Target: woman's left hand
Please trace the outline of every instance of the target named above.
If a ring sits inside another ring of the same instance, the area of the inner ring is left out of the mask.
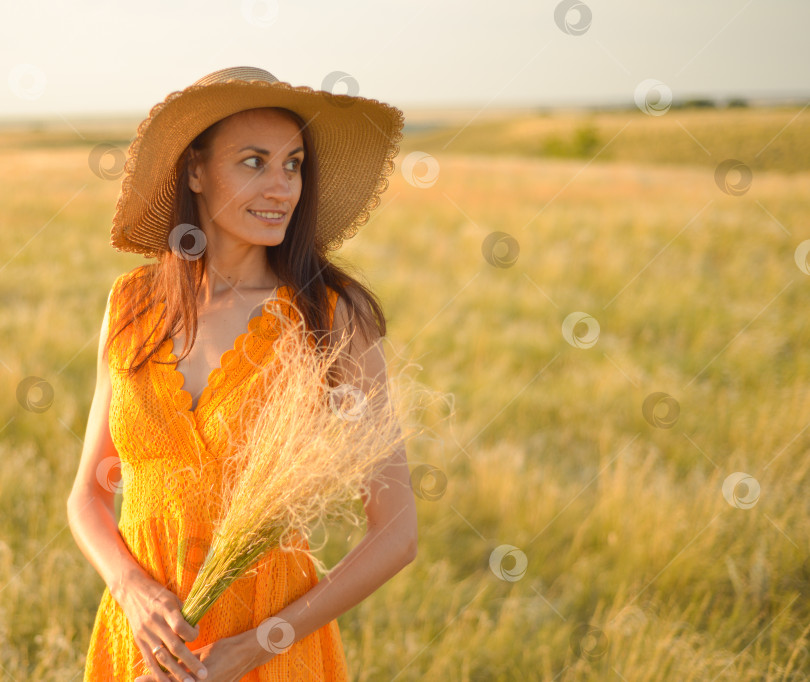
[[[234,637],[224,638],[206,646],[192,651],[206,667],[207,674],[203,682],[238,682],[252,669],[244,659],[238,639]],[[153,674],[137,676],[134,682],[158,682],[158,677]],[[196,680],[201,679],[189,673],[190,678]]]

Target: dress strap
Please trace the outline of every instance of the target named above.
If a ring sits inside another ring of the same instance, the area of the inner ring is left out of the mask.
[[[329,328],[332,332],[334,325],[334,317],[335,315],[337,302],[339,295],[337,291],[330,287],[327,287],[327,289],[329,300]]]

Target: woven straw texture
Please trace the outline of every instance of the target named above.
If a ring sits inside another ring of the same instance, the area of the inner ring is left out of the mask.
[[[299,114],[307,124],[312,136],[319,163],[319,185],[317,239],[322,249],[335,250],[367,223],[370,213],[380,204],[380,195],[387,189],[401,141],[404,116],[401,110],[373,99],[328,93],[279,81],[266,72],[250,67],[227,69],[228,77],[221,80],[207,76],[182,91],[173,92],[152,108],[148,117],[139,125],[136,136],[130,145],[111,231],[111,246],[120,251],[131,251],[153,258],[167,249],[167,235],[174,226],[171,222],[172,197],[176,180],[176,162],[191,141],[213,123],[242,110],[270,106],[287,108]]]

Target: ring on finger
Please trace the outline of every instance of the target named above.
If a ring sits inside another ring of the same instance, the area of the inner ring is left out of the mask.
[[[156,656],[157,652],[162,649],[166,647],[163,643],[152,648],[152,652],[153,656]]]

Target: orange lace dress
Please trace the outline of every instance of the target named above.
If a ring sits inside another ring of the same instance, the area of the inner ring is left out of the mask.
[[[158,358],[171,364],[148,363],[133,379],[115,371],[129,352],[145,338],[155,321],[133,324],[115,340],[109,354],[112,390],[109,418],[110,433],[121,462],[123,496],[118,530],[133,556],[152,577],[185,600],[212,538],[216,491],[222,480],[221,461],[228,448],[229,434],[245,416],[244,398],[257,383],[258,368],[272,361],[272,341],[279,322],[264,308],[235,340],[233,348],[222,354],[220,366],[209,374],[208,383],[192,411],[190,392],[183,390],[184,376],[177,370],[172,338],[159,347]],[[309,549],[305,538],[298,536],[294,551],[272,550],[254,565],[255,571],[235,581],[201,619],[199,637],[186,645],[192,650],[257,627],[319,582],[311,558],[298,549]],[[124,682],[148,673],[124,612],[105,587],[93,627],[83,680]],[[337,620],[332,621],[241,678],[241,682],[266,682],[288,680],[348,681],[348,673]],[[115,279],[110,295],[111,331],[123,306],[118,296],[122,282],[146,264]],[[290,289],[279,288],[276,305],[295,315],[283,301],[289,301]],[[338,294],[330,288],[330,327]]]

